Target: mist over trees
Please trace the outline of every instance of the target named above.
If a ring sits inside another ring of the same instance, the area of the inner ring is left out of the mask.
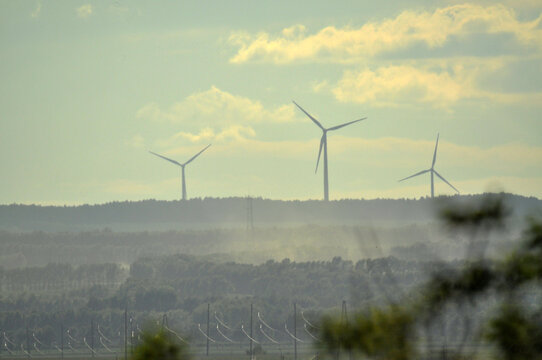
[[[60,318],[67,328],[87,329],[91,319],[95,319],[105,331],[112,333],[122,325],[122,313],[126,305],[140,324],[158,320],[164,312],[171,313],[172,326],[196,337],[195,324],[204,322],[208,302],[231,327],[238,327],[247,321],[247,310],[252,302],[272,326],[279,329],[291,315],[292,298],[310,314],[338,307],[345,298],[354,306],[382,301],[383,289],[394,293],[397,280],[403,289],[411,289],[422,283],[437,264],[402,261],[393,258],[369,259],[353,262],[337,257],[329,261],[295,262],[285,259],[279,262],[271,260],[259,265],[219,262],[187,255],[166,256],[143,258],[133,263],[128,270],[113,264],[71,266],[67,265],[48,265],[44,267],[0,271],[0,329],[22,340],[24,327],[28,324],[34,329],[40,329],[57,324]]]
[[[126,266],[141,257],[171,254],[187,254],[219,258],[223,260],[257,264],[272,259],[278,261],[287,258],[297,261],[330,260],[336,256],[355,261],[366,258],[392,255],[400,259],[429,261],[439,259],[451,260],[465,256],[463,244],[441,230],[434,215],[438,203],[427,200],[345,200],[326,203],[319,201],[278,201],[253,199],[254,229],[247,221],[247,200],[243,198],[225,199],[195,199],[184,202],[144,201],[73,207],[46,207],[23,205],[0,205],[0,265],[6,269],[30,266],[42,266],[52,263],[89,264],[120,263]],[[521,228],[522,216],[542,207],[539,199],[505,195],[506,200],[515,210],[510,229],[512,233]],[[497,252],[510,245],[496,238],[492,245]],[[468,201],[477,197],[453,197],[454,201]]]
[[[316,324],[323,314],[339,314],[343,300],[347,302],[351,311],[390,302],[408,301],[433,274],[443,270],[457,272],[465,265],[475,248],[470,247],[469,236],[454,236],[431,215],[438,203],[425,200],[393,200],[318,202],[288,202],[253,199],[254,227],[247,220],[246,198],[192,200],[185,203],[152,201],[63,208],[15,205],[1,206],[2,214],[13,220],[12,226],[3,216],[0,235],[0,329],[12,343],[10,350],[25,345],[29,328],[47,349],[59,342],[59,328],[70,329],[74,347],[84,347],[82,340],[96,331],[95,326],[119,347],[126,308],[135,327],[158,322],[167,313],[170,328],[196,341],[203,341],[197,325],[206,322],[208,305],[230,326],[237,329],[248,322],[251,303],[271,327],[278,329],[293,325],[292,304],[294,300],[310,321]],[[519,215],[536,214],[541,207],[540,200],[507,195],[505,199],[516,214],[507,229],[492,235],[490,244],[483,245],[489,264],[496,263],[497,255],[517,247],[516,236],[524,222]],[[463,312],[454,310],[445,315],[451,322],[449,331],[459,331]],[[477,201],[478,197],[453,197],[456,204]],[[229,334],[234,341],[246,341],[246,336],[238,331]],[[189,217],[169,214],[173,210],[194,211]],[[476,310],[481,314],[489,313],[490,304]],[[282,341],[291,341],[283,331],[277,338]],[[312,339],[307,332],[299,337],[310,343]],[[213,327],[211,337],[222,338]],[[41,223],[46,231],[32,230]],[[201,221],[194,225],[190,221],[197,218]],[[74,226],[68,231],[72,219]]]

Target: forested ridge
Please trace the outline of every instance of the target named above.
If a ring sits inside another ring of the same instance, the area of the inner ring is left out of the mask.
[[[135,231],[164,229],[164,226],[173,228],[244,225],[247,219],[247,199],[240,197],[230,198],[196,198],[185,201],[164,201],[154,200],[115,202],[96,205],[64,206],[47,206],[12,204],[8,205],[0,205],[0,228],[12,231],[29,230],[58,231],[75,231],[109,227],[115,230]],[[416,199],[378,199],[370,200],[348,199],[325,202],[317,200],[291,201],[252,198],[252,204],[254,221],[259,224],[317,223],[328,224],[350,224],[364,222],[427,222],[435,218],[435,203],[428,198]],[[528,198],[516,195],[505,194],[506,202],[514,207],[516,216],[520,218],[534,209],[540,208],[540,200],[532,197]],[[481,195],[464,195],[452,197],[456,200],[469,201]]]
[[[438,224],[409,224],[394,226],[313,225],[256,227],[252,230],[220,228],[214,229],[194,229],[163,231],[115,232],[107,229],[79,232],[16,232],[0,231],[0,265],[6,269],[46,265],[50,263],[90,264],[117,263],[128,265],[141,257],[171,254],[187,254],[215,258],[219,260],[258,264],[270,260],[281,260],[288,257],[293,261],[329,260],[336,256],[355,261],[364,258],[393,255],[399,258],[415,260],[455,259],[462,256],[464,252],[463,243],[450,240],[446,233],[439,232]]]

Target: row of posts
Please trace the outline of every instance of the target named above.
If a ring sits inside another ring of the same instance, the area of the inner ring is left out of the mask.
[[[130,343],[131,348],[130,352],[133,353],[133,339],[132,318],[128,317],[127,307],[125,307],[124,316],[124,359],[128,360],[128,333],[130,333],[131,340]],[[294,360],[297,360],[297,312],[296,303],[293,304],[294,312],[294,324],[293,328],[294,346]],[[206,356],[209,356],[210,340],[210,303],[208,303],[207,312],[206,345]],[[253,353],[253,304],[250,305],[250,326],[249,349],[251,356]],[[91,319],[90,347],[92,359],[95,355],[94,346],[94,321]],[[60,358],[64,360],[64,327],[61,323],[60,328],[61,339],[60,344]],[[29,330],[27,325],[26,330],[26,352],[27,358],[31,358],[30,351],[30,345]],[[342,301],[341,318],[342,321],[347,321],[346,302]],[[166,315],[164,315],[163,324],[168,321]],[[130,330],[128,332],[128,325],[130,326]]]
[[[130,336],[132,336],[132,340],[130,341],[131,347],[131,352],[133,352],[133,341],[132,318],[128,319],[128,313],[125,307],[124,316],[124,359],[127,360],[128,358],[128,321],[130,322]],[[94,320],[91,320],[90,343],[86,345],[91,349],[91,357],[94,358],[95,356],[94,329]],[[60,359],[64,360],[64,342],[65,344],[64,335],[65,330],[62,322],[60,325]],[[31,358],[30,338],[30,334],[28,326],[26,326],[26,349],[22,349],[26,354],[27,359]]]
[[[250,309],[250,326],[249,331],[250,329],[249,344],[249,353],[252,358],[253,352],[253,309],[253,305],[251,302]],[[210,305],[208,302],[207,312],[206,345],[206,356],[209,356],[210,336]],[[297,360],[297,316],[296,303],[294,303],[294,326],[293,330],[294,340],[294,360]],[[344,307],[344,301],[343,304]]]

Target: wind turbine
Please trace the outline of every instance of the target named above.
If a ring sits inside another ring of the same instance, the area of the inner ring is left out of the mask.
[[[182,168],[182,200],[186,200],[187,195],[186,194],[185,173],[185,166],[187,165],[200,155],[204,151],[212,145],[210,144],[196,154],[194,156],[184,163],[180,163],[174,160],[168,158],[164,156],[158,154],[151,151],[148,151],[152,154],[170,162],[179,166]]]
[[[327,132],[330,131],[337,130],[348,125],[364,120],[366,117],[356,120],[339,125],[328,128],[324,128],[321,123],[308,113],[299,105],[294,101],[292,102],[303,112],[322,130],[323,134],[321,138],[318,156],[315,172],[316,173],[318,169],[319,162],[323,147],[324,153],[324,200],[327,201],[329,200],[328,185],[328,172],[327,149]]]
[[[436,160],[437,151],[439,138],[439,134],[437,134],[437,138],[433,157],[431,168],[424,170],[412,175],[402,179],[398,181],[401,182],[407,179],[429,172],[431,173],[431,198],[434,198],[434,175],[436,175],[443,181],[451,187],[459,194],[459,190],[458,190],[452,185],[434,169],[435,164]]]

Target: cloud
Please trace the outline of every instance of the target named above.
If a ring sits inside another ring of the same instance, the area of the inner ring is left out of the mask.
[[[228,40],[239,48],[236,54],[229,61],[233,63],[243,63],[251,61],[285,64],[297,61],[319,61],[345,63],[352,63],[375,56],[382,53],[403,49],[416,44],[423,44],[432,49],[444,46],[452,36],[463,37],[479,33],[492,34],[512,34],[521,44],[542,47],[542,31],[540,27],[542,15],[532,21],[520,21],[513,10],[503,5],[484,6],[473,4],[460,4],[437,9],[432,12],[422,11],[404,11],[394,18],[376,22],[369,22],[359,28],[327,26],[314,34],[306,34],[305,26],[299,25],[284,29],[280,35],[274,36],[264,32],[254,35],[244,32],[238,32],[231,35]]]
[[[41,1],[38,1],[36,4],[36,8],[34,10],[31,14],[30,16],[33,18],[38,18],[40,16],[42,5]]]
[[[196,123],[203,126],[212,125],[227,125],[252,124],[264,122],[274,122],[279,123],[293,121],[295,118],[295,110],[292,104],[282,105],[272,109],[267,109],[258,101],[221,90],[213,85],[209,90],[193,94],[174,104],[164,111],[156,102],[148,104],[139,110],[136,115],[139,118],[146,118],[155,121],[165,121],[175,123]]]
[[[312,83],[312,90],[316,93],[322,92],[322,91],[326,90],[329,86],[328,82],[325,80],[321,81],[316,81]]]
[[[255,136],[256,134],[253,128],[247,126],[233,125],[218,132],[209,127],[205,127],[196,133],[182,131],[175,134],[169,138],[157,141],[157,145],[161,147],[169,147],[174,146],[181,140],[187,140],[192,143],[207,142],[225,142],[234,140],[235,141],[244,141]]]
[[[193,94],[165,109],[155,103],[149,103],[136,112],[136,117],[157,122],[164,122],[174,124],[182,124],[184,130],[179,132],[168,138],[157,141],[157,146],[168,147],[174,146],[184,139],[194,143],[199,142],[215,142],[240,141],[257,136],[253,125],[264,123],[281,123],[293,121],[297,118],[294,107],[291,103],[270,108],[266,108],[259,101],[226,92],[213,86],[208,90]]]
[[[138,134],[136,134],[131,138],[125,141],[125,144],[131,147],[135,148],[140,149],[145,147],[145,140],[142,135]]]
[[[93,8],[91,4],[85,4],[76,9],[77,16],[80,18],[87,18],[93,14]]]
[[[335,84],[329,87],[336,99],[341,102],[365,103],[375,107],[390,106],[398,106],[418,104],[428,104],[437,108],[450,109],[461,100],[488,100],[495,103],[520,104],[539,106],[542,104],[542,92],[532,92],[515,89],[511,91],[497,87],[486,85],[487,79],[494,79],[499,73],[506,72],[510,64],[508,58],[453,58],[431,60],[413,61],[381,66],[367,66],[354,70],[345,70],[340,80]]]
[[[345,71],[342,78],[332,90],[336,99],[342,102],[369,103],[374,106],[385,106],[416,103],[430,103],[437,107],[447,107],[463,98],[483,97],[485,95],[476,88],[476,79],[480,71],[479,69],[466,69],[462,67],[451,69],[429,70],[408,65],[392,65],[377,68],[373,70],[368,67],[357,71]]]

